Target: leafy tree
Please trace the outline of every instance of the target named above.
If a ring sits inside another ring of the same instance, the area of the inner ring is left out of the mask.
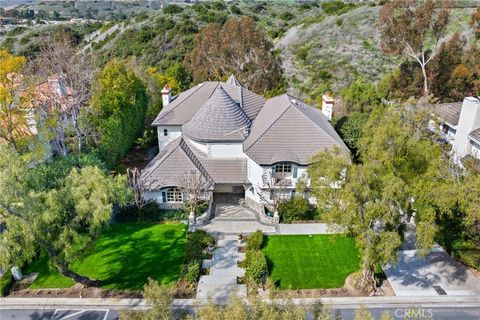
[[[324,217],[330,222],[345,226],[356,239],[363,256],[361,283],[363,287],[376,289],[374,271],[376,266],[396,261],[397,254],[402,238],[404,224],[415,216],[417,228],[417,248],[423,253],[428,252],[436,232],[435,215],[439,204],[434,190],[440,189],[447,185],[441,148],[426,137],[424,129],[427,125],[428,117],[420,111],[411,111],[417,109],[408,107],[396,108],[391,107],[384,110],[379,110],[373,113],[364,128],[369,135],[363,135],[358,144],[361,163],[353,164],[349,160],[338,156],[339,151],[320,153],[313,158],[313,163],[308,169],[313,191],[316,197],[320,209],[325,209]],[[444,212],[448,212],[458,198],[451,196],[442,198]]]
[[[87,132],[94,132],[89,136],[90,142],[96,149],[99,156],[110,166],[114,165],[121,157],[125,155],[132,146],[135,140],[142,132],[148,101],[145,87],[141,80],[122,61],[116,60],[112,60],[100,72],[93,86],[94,90],[90,106],[86,111],[84,115],[84,126]]]
[[[19,134],[19,128],[27,127],[27,132],[28,130],[26,115],[26,111],[30,106],[23,96],[19,102],[16,92],[19,86],[22,82],[21,72],[22,72],[26,59],[23,57],[18,57],[11,55],[7,50],[1,50],[0,55],[0,139],[6,141],[12,144],[17,151],[20,147]]]
[[[63,275],[86,286],[98,285],[99,281],[93,280],[83,275],[78,274],[70,269],[70,264],[81,256],[93,243],[103,228],[111,219],[113,203],[125,204],[128,198],[125,177],[121,176],[113,178],[104,174],[98,167],[85,167],[81,169],[72,169],[60,188],[41,192],[36,192],[28,187],[26,164],[19,160],[18,155],[5,144],[0,144],[1,157],[0,162],[0,213],[4,219],[7,230],[0,235],[0,263],[5,268],[12,264],[20,266],[31,261],[40,252],[48,255],[50,263]]]
[[[150,278],[148,282],[144,287],[143,295],[150,309],[139,311],[126,310],[120,312],[120,320],[148,320],[152,319],[159,320],[170,320],[174,319],[171,306],[173,300],[173,296],[171,288],[158,284],[158,282]]]
[[[363,126],[367,123],[369,116],[367,113],[354,112],[337,120],[335,124],[335,129],[339,133],[343,140],[354,156],[358,156],[357,151],[358,147],[357,144],[363,133]]]
[[[346,107],[347,113],[356,112],[368,112],[382,105],[382,98],[384,98],[381,93],[373,83],[365,81],[364,79],[360,77],[354,81],[351,85],[345,88],[341,92],[341,96],[344,103]]]
[[[192,73],[194,82],[200,82],[208,80],[225,80],[231,73],[235,74],[244,85],[254,91],[262,93],[273,89],[282,84],[282,75],[279,58],[272,54],[273,45],[259,27],[255,24],[254,20],[248,17],[241,17],[228,20],[224,25],[212,24],[207,25],[195,38],[195,47],[185,58],[184,63],[186,67]]]
[[[409,0],[390,0],[381,7],[379,20],[382,39],[382,50],[389,54],[404,55],[418,63],[421,69],[423,77],[423,92],[426,97],[429,93],[429,86],[426,66],[433,58],[437,52],[437,47],[440,40],[444,34],[448,23],[450,12],[450,6],[448,0],[427,0],[423,1]]]
[[[472,14],[471,19],[471,24],[474,30],[475,35],[477,39],[480,39],[480,8],[476,8],[478,9]]]

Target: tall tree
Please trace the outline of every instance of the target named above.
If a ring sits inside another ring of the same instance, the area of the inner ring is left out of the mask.
[[[447,0],[427,0],[423,1],[411,0],[390,0],[381,7],[379,20],[381,31],[382,40],[381,45],[384,52],[397,55],[404,55],[412,59],[418,63],[421,69],[423,77],[423,92],[426,97],[429,93],[429,86],[426,66],[433,58],[437,51],[438,44],[445,32],[449,20],[450,10],[450,2]]]
[[[10,143],[18,150],[19,148],[19,139],[22,135],[22,127],[29,135],[29,129],[27,123],[27,109],[31,106],[25,100],[25,96],[20,96],[19,93],[23,80],[22,73],[26,60],[24,57],[13,56],[7,50],[1,50],[0,53],[0,139]]]
[[[2,156],[0,160],[0,212],[6,223],[6,231],[0,235],[0,262],[3,267],[7,267],[12,264],[21,265],[31,261],[39,253],[46,254],[59,273],[73,280],[86,286],[99,285],[98,281],[90,279],[71,270],[70,264],[81,256],[93,243],[103,228],[111,219],[113,203],[123,204],[127,201],[128,195],[125,177],[121,176],[113,178],[108,176],[96,167],[85,167],[81,169],[74,168],[64,180],[62,187],[38,193],[27,186],[27,171],[26,164],[21,161],[16,153],[5,144],[0,144],[0,152]]]
[[[84,110],[83,124],[86,132],[93,132],[88,137],[91,145],[97,149],[98,154],[108,165],[113,166],[121,157],[125,155],[132,146],[135,140],[142,132],[148,101],[145,86],[132,70],[127,67],[124,62],[117,60],[112,60],[99,73],[93,85],[94,91],[89,107]]]
[[[194,82],[200,82],[210,80],[224,80],[231,74],[235,74],[244,86],[252,90],[261,93],[274,89],[282,84],[282,74],[279,60],[272,51],[273,46],[261,29],[255,24],[254,20],[248,17],[229,19],[223,26],[216,24],[209,24],[197,34],[195,41],[195,48],[185,57],[184,64],[192,73]]]
[[[417,247],[422,253],[426,253],[432,244],[436,229],[434,221],[437,204],[431,195],[447,179],[440,174],[443,170],[442,151],[440,147],[428,139],[424,129],[428,119],[423,112],[411,110],[426,108],[413,108],[409,107],[395,108],[391,107],[373,113],[363,130],[369,134],[364,134],[358,144],[361,163],[354,164],[334,153],[323,152],[313,158],[313,163],[308,169],[313,191],[317,199],[318,205],[326,211],[325,217],[330,222],[345,226],[356,239],[363,255],[362,274],[362,286],[375,289],[374,271],[377,266],[396,261],[397,253],[402,241],[403,225],[414,217],[417,225]],[[444,198],[446,211],[457,199],[451,196]]]
[[[62,91],[63,101],[58,101],[58,91],[50,91],[49,101],[56,101],[64,107],[56,106],[62,119],[67,117],[68,121],[58,121],[54,130],[55,138],[60,141],[62,145],[66,145],[65,136],[64,132],[69,129],[64,127],[73,125],[75,138],[75,143],[69,147],[81,153],[84,143],[83,138],[84,134],[80,126],[79,120],[80,112],[86,105],[91,95],[90,88],[94,73],[91,58],[76,47],[76,44],[72,38],[65,35],[57,39],[53,37],[44,42],[39,53],[33,62],[32,69],[33,73],[38,76],[42,81],[48,79],[52,76],[58,78],[59,88]],[[48,105],[43,107],[51,108],[53,106]]]

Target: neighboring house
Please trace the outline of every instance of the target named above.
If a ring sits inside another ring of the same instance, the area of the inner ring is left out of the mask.
[[[274,196],[272,193],[279,184],[267,191],[266,176],[282,184],[282,191],[291,196],[299,179],[306,178],[306,170],[312,156],[323,150],[338,147],[348,155],[348,149],[326,118],[320,111],[287,94],[280,95],[267,100],[242,86],[238,80],[232,75],[227,82],[204,82],[180,94],[172,99],[168,87],[163,91],[164,107],[152,124],[157,127],[158,133],[159,153],[149,164],[142,173],[142,179],[146,189],[145,198],[155,200],[164,207],[175,207],[181,204],[184,199],[179,187],[183,176],[192,172],[202,176],[212,184],[210,196],[225,193],[234,194],[252,208],[258,211],[263,211],[265,201]]]
[[[67,87],[61,77],[57,75],[51,76],[46,80],[35,85],[27,89],[22,88],[23,75],[15,75],[15,78],[20,79],[14,84],[14,88],[18,86],[18,97],[32,102],[28,105],[22,107],[25,114],[25,121],[13,121],[18,123],[12,132],[15,139],[21,139],[39,135],[38,125],[38,121],[45,119],[47,115],[55,112],[59,112],[59,119],[64,125],[70,122],[69,114],[69,110],[71,106],[72,97],[72,93],[71,89]],[[48,156],[58,151],[54,141],[50,141]]]
[[[472,157],[480,160],[480,99],[473,97],[466,97],[462,102],[441,104],[437,105],[434,112],[438,118],[438,122],[431,121],[431,128],[440,133],[444,140],[452,145],[452,151],[457,161],[461,161],[466,158]]]

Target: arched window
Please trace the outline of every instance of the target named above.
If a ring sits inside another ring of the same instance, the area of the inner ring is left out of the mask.
[[[169,202],[183,202],[183,195],[181,191],[177,188],[168,188],[166,192],[166,201]]]
[[[275,171],[275,177],[280,178],[290,178],[292,175],[292,164],[287,162],[283,162],[275,164],[274,173]]]

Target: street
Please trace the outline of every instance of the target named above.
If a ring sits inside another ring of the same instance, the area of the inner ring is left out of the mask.
[[[64,319],[73,320],[118,320],[118,312],[113,309],[98,309],[39,309],[35,310],[31,309],[14,309],[0,310],[0,320],[60,320]],[[405,320],[409,319],[460,320],[480,320],[480,307],[443,307],[423,308],[407,306],[406,307],[370,308],[369,311],[378,319],[387,310],[396,319],[400,319]],[[344,320],[354,320],[355,309],[351,308],[333,308],[331,312],[335,315],[340,312]]]

